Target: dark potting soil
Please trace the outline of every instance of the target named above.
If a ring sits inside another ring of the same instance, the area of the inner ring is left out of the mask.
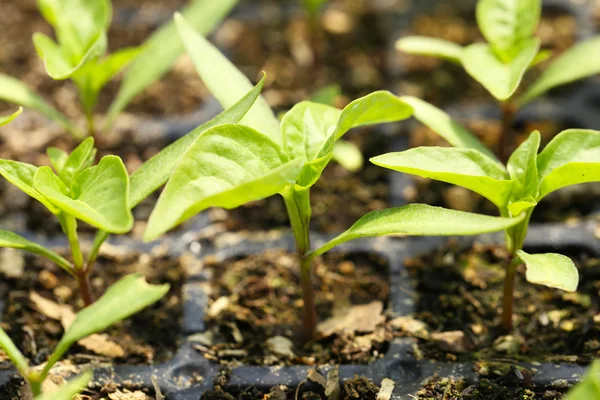
[[[225,364],[238,363],[268,365],[294,364],[315,365],[325,363],[366,363],[382,357],[393,334],[386,325],[385,308],[390,289],[386,276],[386,262],[378,256],[360,253],[344,254],[330,254],[315,262],[314,284],[318,314],[321,324],[317,330],[317,339],[302,346],[297,339],[300,327],[303,301],[298,273],[298,261],[295,256],[282,250],[268,250],[263,253],[225,261],[207,260],[205,265],[211,276],[207,289],[210,299],[207,314],[207,331],[192,339],[197,343],[196,349],[207,358]],[[354,322],[338,317],[354,315]]]
[[[179,259],[167,257],[168,249],[156,250],[156,254],[138,252],[106,245],[91,276],[91,284],[97,298],[109,286],[127,274],[140,273],[151,283],[158,284],[169,283],[172,287],[165,297],[131,317],[113,326],[91,339],[74,345],[63,359],[63,362],[78,364],[94,361],[133,364],[157,363],[169,360],[177,349],[182,315],[181,290],[184,278],[184,272]],[[24,255],[16,250],[6,249],[2,251],[3,279],[2,285],[4,304],[2,326],[33,365],[45,362],[64,333],[63,320],[82,308],[76,281],[63,270],[43,258]]]
[[[419,358],[454,361],[477,360],[483,365],[490,361],[506,358],[528,361],[557,361],[586,363],[600,355],[600,343],[597,336],[600,332],[599,301],[600,284],[597,279],[600,268],[600,261],[581,249],[569,249],[565,254],[572,258],[579,270],[580,284],[576,292],[569,293],[526,282],[522,265],[519,269],[515,282],[514,328],[510,335],[501,328],[500,314],[502,306],[505,250],[497,247],[477,244],[463,252],[454,242],[450,241],[446,247],[427,255],[407,261],[406,266],[415,282],[418,295],[416,312],[405,326],[411,326],[409,335],[419,338],[413,352]]]

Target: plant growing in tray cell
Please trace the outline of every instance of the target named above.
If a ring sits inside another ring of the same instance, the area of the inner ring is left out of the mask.
[[[529,282],[574,292],[578,284],[578,271],[569,258],[559,254],[528,254],[522,250],[527,233],[530,218],[537,204],[548,194],[564,187],[581,183],[600,181],[600,131],[571,129],[561,132],[538,154],[540,143],[540,134],[536,131],[513,152],[505,166],[499,161],[488,154],[473,148],[420,147],[401,152],[384,154],[370,159],[374,164],[397,171],[458,185],[478,193],[496,205],[502,217],[523,216],[521,222],[505,229],[506,246],[510,255],[506,261],[506,274],[504,288],[502,324],[509,330],[512,325],[514,280],[518,265],[522,262],[526,265],[526,278]]]
[[[309,102],[299,103],[288,112],[280,123],[263,99],[259,98],[239,124],[224,124],[215,126],[196,138],[176,165],[152,213],[144,237],[145,241],[156,239],[170,229],[209,207],[235,208],[248,202],[280,194],[285,202],[300,261],[300,272],[304,302],[304,333],[307,338],[312,336],[317,322],[312,281],[312,267],[314,259],[335,246],[356,238],[394,234],[433,235],[462,234],[468,235],[506,229],[522,221],[523,217],[492,217],[421,205],[414,205],[371,212],[359,220],[347,231],[318,249],[312,250],[309,235],[309,225],[311,213],[310,191],[331,159],[335,142],[353,127],[396,121],[409,117],[413,111],[409,106],[390,93],[381,91],[374,93],[354,101],[342,110],[330,106]],[[251,85],[235,67],[204,39],[193,31],[181,16],[175,18],[182,38],[202,78],[225,108]]]
[[[39,367],[32,367],[7,334],[0,327],[0,346],[15,366],[20,374],[27,382],[35,400],[69,400],[86,387],[92,376],[91,371],[85,372],[51,394],[42,394],[42,385],[51,372],[51,370],[73,344],[93,334],[104,330],[114,324],[132,315],[157,301],[165,295],[169,289],[169,285],[149,285],[139,274],[131,274],[114,283],[94,304],[79,312],[66,331],[46,363]]]
[[[173,22],[166,24],[153,33],[141,46],[123,48],[107,55],[107,32],[112,20],[112,6],[110,0],[37,0],[38,9],[43,17],[54,29],[56,41],[44,34],[38,32],[32,36],[37,53],[43,61],[47,74],[54,80],[70,79],[77,88],[81,106],[87,122],[87,128],[82,132],[78,125],[17,79],[0,73],[0,99],[36,110],[60,124],[79,140],[96,134],[94,114],[100,92],[119,72],[128,67],[119,90],[108,111],[103,129],[107,129],[119,114],[135,96],[164,75],[183,52],[183,46],[178,40]],[[209,33],[235,4],[237,0],[223,0],[216,3],[211,0],[194,0],[182,11],[193,23],[194,28],[204,34]]]
[[[398,50],[408,53],[437,57],[462,66],[468,74],[484,86],[500,104],[503,113],[501,136],[498,145],[498,153],[502,159],[506,160],[512,146],[513,139],[511,135],[513,118],[521,107],[553,88],[600,73],[600,62],[597,57],[589,56],[600,52],[600,36],[596,36],[577,44],[556,58],[533,84],[525,90],[519,91],[521,82],[526,72],[534,66],[550,57],[551,53],[545,50],[540,50],[540,39],[534,35],[541,16],[542,0],[478,0],[476,11],[477,23],[487,42],[470,44],[466,47],[441,39],[419,36],[410,36],[400,39],[396,45]],[[417,106],[424,108],[421,113],[415,110],[415,117],[426,125],[435,124],[427,115],[428,110],[433,107],[415,99]]]

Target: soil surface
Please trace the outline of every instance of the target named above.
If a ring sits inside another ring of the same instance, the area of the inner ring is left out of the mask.
[[[360,253],[344,254],[331,253],[316,262],[314,284],[318,314],[321,324],[317,330],[317,339],[302,346],[296,338],[301,324],[302,298],[296,257],[281,250],[269,250],[259,254],[221,262],[207,261],[206,265],[212,276],[209,288],[210,304],[207,311],[207,331],[192,339],[198,343],[196,347],[205,357],[225,364],[238,363],[272,365],[281,364],[368,363],[382,356],[392,335],[385,323],[384,309],[390,290],[386,275],[386,262],[378,256]],[[331,318],[341,316],[355,315],[361,323],[338,319]]]
[[[140,254],[131,250],[116,248],[107,245],[92,274],[91,283],[97,297],[110,285],[126,275],[136,272],[145,276],[148,282],[158,284],[169,283],[172,287],[165,297],[153,305],[101,333],[95,344],[80,342],[72,347],[62,361],[75,364],[107,361],[115,363],[142,364],[162,362],[171,359],[178,346],[180,320],[182,316],[181,289],[184,278],[184,272],[178,259],[151,253]],[[68,311],[77,312],[82,306],[76,281],[64,271],[48,261],[5,248],[2,253],[3,282],[1,287],[5,298],[2,320],[2,326],[33,365],[45,362],[64,333],[63,325],[65,312],[59,311],[66,307]]]
[[[499,248],[477,244],[463,252],[451,241],[448,246],[427,255],[409,260],[406,265],[416,284],[418,296],[416,313],[404,321],[405,331],[410,335],[419,339],[414,351],[416,357],[449,361],[478,360],[500,360],[507,358],[525,361],[558,361],[587,363],[600,355],[600,343],[597,338],[600,331],[600,311],[598,274],[600,270],[600,261],[583,249],[565,249],[564,254],[572,258],[579,270],[580,282],[577,292],[569,293],[526,282],[524,276],[524,266],[520,267],[516,280],[515,293],[514,330],[509,334],[502,329],[499,313],[502,307],[505,251]],[[558,250],[539,249],[530,251],[543,253]]]

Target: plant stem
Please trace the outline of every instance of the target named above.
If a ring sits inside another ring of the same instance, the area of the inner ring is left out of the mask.
[[[81,250],[77,233],[77,222],[75,218],[67,214],[65,217],[66,232],[70,246],[74,264],[77,271],[83,270],[83,256]]]
[[[95,137],[96,131],[95,132],[95,127],[94,118],[92,113],[86,113],[87,125],[88,136]]]
[[[514,141],[513,134],[513,123],[517,108],[515,104],[509,101],[501,102],[502,118],[502,124],[498,146],[499,157],[503,162],[507,161],[511,153],[512,147]]]
[[[84,303],[84,307],[91,305],[94,301],[93,295],[91,290],[91,286],[89,276],[87,269],[78,271],[76,275],[77,277],[80,295]]]
[[[303,258],[301,262],[301,278],[303,297],[303,330],[302,335],[304,341],[308,341],[313,338],[317,323],[317,318],[314,289],[312,282],[312,258]]]
[[[512,331],[512,322],[514,302],[514,286],[517,267],[521,261],[512,253],[507,259],[506,264],[506,274],[504,282],[502,324],[506,331]]]
[[[37,397],[42,395],[42,382],[44,381],[33,380],[29,380],[28,383],[34,398],[38,398]]]

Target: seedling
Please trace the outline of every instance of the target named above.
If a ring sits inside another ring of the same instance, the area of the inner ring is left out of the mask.
[[[33,40],[37,53],[43,61],[48,75],[55,80],[70,79],[77,87],[83,113],[86,117],[87,127],[83,133],[76,124],[17,79],[0,74],[0,99],[34,109],[60,124],[79,140],[96,134],[94,113],[100,91],[121,71],[130,64],[119,91],[108,112],[104,129],[108,128],[117,116],[135,96],[166,73],[174,62],[183,52],[183,46],[178,42],[175,28],[172,23],[166,24],[150,36],[142,46],[119,49],[111,54],[107,54],[107,33],[112,17],[112,6],[110,0],[37,0],[40,13],[54,29],[57,41],[41,33],[34,33]],[[182,11],[193,21],[194,28],[205,34],[209,33],[235,4],[237,0],[223,0],[216,3],[211,0],[196,0]]]
[[[517,91],[526,72],[534,66],[551,56],[550,51],[540,50],[540,39],[534,36],[541,14],[541,0],[478,0],[476,11],[477,24],[488,43],[476,43],[463,47],[457,44],[441,39],[418,36],[411,36],[400,39],[397,43],[397,49],[409,53],[437,57],[462,66],[468,74],[480,83],[499,101],[502,112],[502,131],[498,146],[498,154],[505,161],[513,145],[512,128],[514,117],[521,107],[553,88],[596,74],[600,72],[600,62],[597,58],[588,56],[600,52],[600,37],[598,36],[577,44],[555,59],[535,82],[520,95]],[[421,121],[427,125],[428,121]]]
[[[529,282],[569,291],[575,291],[579,281],[577,269],[569,258],[559,254],[528,254],[522,250],[532,212],[537,204],[547,195],[561,188],[581,183],[600,181],[600,132],[588,130],[566,130],[557,135],[539,154],[540,134],[536,130],[516,149],[505,166],[487,153],[471,148],[420,147],[401,152],[385,154],[371,159],[374,164],[397,171],[459,185],[480,194],[498,207],[500,215],[506,217],[523,217],[521,222],[505,230],[506,245],[510,255],[507,259],[502,320],[506,329],[512,328],[514,281],[517,267],[522,262],[527,266],[526,278]]]
[[[312,281],[312,266],[314,259],[335,246],[356,238],[403,233],[419,235],[432,234],[444,235],[450,228],[456,235],[456,224],[461,234],[474,234],[505,229],[521,221],[523,217],[509,218],[483,216],[421,205],[377,211],[367,214],[347,231],[318,249],[312,251],[309,235],[311,208],[309,196],[311,187],[316,183],[332,157],[335,142],[353,127],[403,120],[411,115],[411,108],[389,92],[380,91],[356,100],[342,110],[321,104],[309,102],[299,103],[288,112],[280,124],[263,98],[259,98],[241,122],[246,124],[224,124],[215,126],[196,138],[176,165],[150,217],[144,239],[152,240],[209,207],[235,208],[248,202],[280,194],[285,202],[300,261],[300,272],[304,302],[304,333],[306,338],[312,337],[317,321]],[[190,55],[206,84],[225,107],[251,85],[247,79],[205,39],[193,32],[181,16],[176,16],[177,26]],[[431,215],[439,218],[427,220]]]
[[[87,386],[91,376],[90,372],[84,373],[60,389],[58,393],[48,394],[42,397],[42,386],[52,368],[68,350],[76,342],[93,334],[104,330],[114,324],[132,315],[162,298],[169,291],[169,285],[150,285],[138,274],[131,274],[114,283],[97,302],[78,313],[49,358],[42,368],[32,367],[7,334],[0,327],[0,346],[16,367],[21,376],[27,381],[33,395],[37,399],[69,400]]]

